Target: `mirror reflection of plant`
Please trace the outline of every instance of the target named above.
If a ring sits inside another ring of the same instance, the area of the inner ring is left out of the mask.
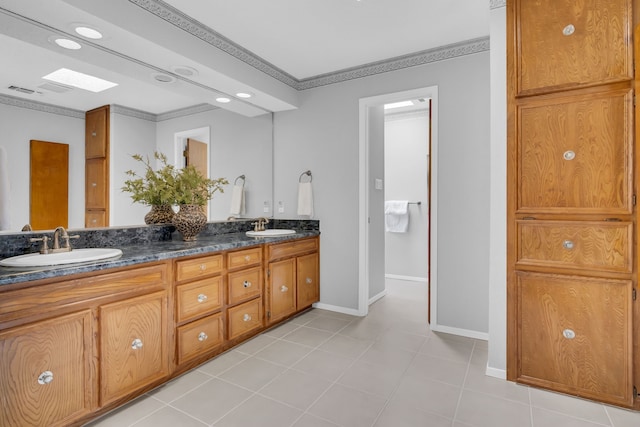
[[[229,184],[226,178],[211,179],[206,177],[191,164],[179,171],[175,176],[175,184],[174,191],[175,203],[179,205],[192,204],[200,206],[204,206],[213,196],[216,191],[224,192],[223,185]]]
[[[155,160],[160,162],[161,167],[155,171],[151,165],[149,157],[135,154],[131,157],[145,166],[145,172],[142,176],[131,169],[125,173],[132,178],[125,181],[122,191],[131,193],[131,197],[133,201],[152,206],[173,205],[175,202],[175,189],[178,172],[173,165],[168,164],[166,155],[158,152],[154,152],[154,156]]]

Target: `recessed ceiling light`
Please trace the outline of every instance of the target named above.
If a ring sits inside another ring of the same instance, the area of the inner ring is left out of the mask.
[[[63,68],[62,68],[43,77],[43,79],[69,86],[75,87],[97,93],[108,89],[117,86],[118,84],[86,74]]]
[[[240,98],[250,98],[254,95],[252,93],[246,92],[240,92],[236,93],[236,96]]]
[[[95,40],[104,38],[101,32],[93,28],[86,26],[80,25],[75,27],[75,32],[80,35],[87,38],[91,39],[95,39]]]
[[[398,108],[412,106],[415,104],[411,101],[402,101],[400,102],[386,104],[384,105],[384,109],[389,109]]]
[[[75,50],[81,49],[82,46],[78,43],[72,40],[63,38],[55,37],[57,38],[53,38],[53,42],[59,46],[66,49]]]
[[[176,80],[173,76],[161,73],[153,73],[152,76],[157,82],[164,83],[172,83],[176,81]]]
[[[220,103],[228,103],[232,100],[230,98],[224,97],[220,97],[216,98],[216,101]]]
[[[189,77],[197,76],[199,73],[197,69],[187,66],[172,66],[172,71],[177,74],[182,76]]]

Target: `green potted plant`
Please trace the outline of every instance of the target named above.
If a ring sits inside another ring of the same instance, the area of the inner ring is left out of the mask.
[[[174,192],[174,200],[180,207],[174,218],[173,222],[177,230],[181,232],[185,241],[195,240],[197,234],[205,228],[207,221],[207,217],[204,210],[204,207],[217,191],[223,192],[223,185],[229,184],[225,178],[211,179],[206,177],[192,165],[190,165],[177,172],[173,188]]]
[[[168,164],[166,155],[159,152],[154,152],[154,159],[160,163],[161,167],[156,170],[153,169],[149,157],[135,154],[131,157],[144,165],[145,169],[144,174],[140,175],[131,169],[125,173],[131,178],[125,181],[122,191],[131,193],[131,197],[134,202],[140,203],[151,206],[151,210],[145,217],[145,224],[153,224],[172,223],[175,214],[172,207],[175,202],[175,187],[177,172],[173,165]]]

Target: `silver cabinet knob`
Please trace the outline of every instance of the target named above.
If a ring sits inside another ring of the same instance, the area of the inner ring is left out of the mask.
[[[143,347],[143,342],[139,339],[134,339],[131,345],[131,347],[133,350],[137,350]]]
[[[203,271],[207,270],[206,269],[206,264],[201,264],[200,266],[200,270]]]
[[[568,339],[574,339],[576,335],[574,331],[570,329],[564,329],[562,333],[565,338]]]
[[[92,183],[91,184],[92,187],[97,187],[97,183],[94,182]]]
[[[289,288],[287,286],[283,285],[282,285],[280,289],[282,293],[283,292],[287,292]]]
[[[204,302],[208,299],[207,295],[203,294],[199,294],[197,298],[197,300],[199,303],[203,303]]]
[[[247,255],[244,257],[245,261],[249,262],[251,259],[252,258],[248,255]]]
[[[570,250],[574,248],[574,242],[570,240],[564,240],[562,244],[565,249]]]
[[[563,152],[563,158],[568,161],[575,159],[576,155],[576,154],[574,151],[570,150]]]
[[[200,332],[200,334],[198,336],[198,340],[202,342],[203,341],[204,341],[209,338],[205,332]]]
[[[563,35],[568,36],[570,36],[574,34],[576,29],[575,30],[575,26],[571,24],[569,24],[563,28]]]
[[[94,137],[98,135],[97,134],[94,130],[94,132],[91,133],[93,134],[90,134]]]
[[[51,383],[53,380],[53,373],[50,371],[44,371],[39,375],[38,379],[38,383],[41,385],[45,385]]]
[[[243,283],[243,287],[246,288],[248,288],[252,286],[252,283],[250,281],[246,281],[246,279]]]
[[[306,283],[309,284],[313,283],[313,280],[309,277],[306,278]]]
[[[252,316],[249,314],[244,314],[243,319],[244,322],[247,322],[252,320]]]

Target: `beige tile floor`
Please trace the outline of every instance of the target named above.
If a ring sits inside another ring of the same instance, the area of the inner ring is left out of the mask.
[[[235,427],[356,427],[360,426],[391,427],[595,427],[599,426],[640,427],[640,414],[604,405],[518,385],[484,375],[487,358],[487,342],[430,332],[426,324],[426,286],[412,282],[388,280],[388,295],[372,305],[369,316],[361,318],[315,309],[255,338],[123,407],[93,422],[89,426],[182,427],[198,426]]]

